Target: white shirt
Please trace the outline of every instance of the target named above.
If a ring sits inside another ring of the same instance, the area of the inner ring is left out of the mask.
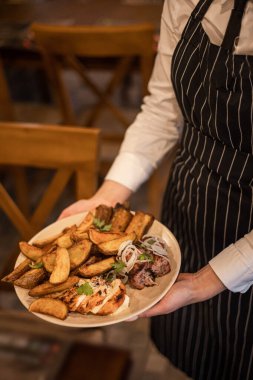
[[[171,61],[174,50],[180,38],[187,21],[198,0],[165,0],[161,22],[160,39],[154,69],[149,84],[150,95],[144,98],[142,109],[131,126],[127,130],[123,144],[106,178],[120,183],[134,191],[145,181],[146,181],[165,155],[180,139],[183,125],[183,117],[177,103],[171,81],[170,74]],[[228,247],[209,262],[215,272],[227,288],[235,292],[245,292],[253,283],[253,230],[251,232],[234,244]],[[202,21],[202,25],[213,44],[220,45],[234,4],[234,0],[214,0],[210,6]],[[234,54],[253,55],[253,0],[249,0],[244,15],[239,39],[235,45]]]

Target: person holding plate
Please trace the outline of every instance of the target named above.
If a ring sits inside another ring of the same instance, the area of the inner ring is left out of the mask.
[[[61,217],[91,209],[102,203],[109,205],[124,201],[148,178],[164,156],[176,143],[180,142],[176,157],[164,197],[161,220],[176,236],[182,251],[182,273],[164,298],[157,305],[139,317],[152,317],[151,328],[152,337],[159,350],[188,375],[197,380],[253,380],[253,229],[253,7],[253,0],[166,0],[164,4],[158,53],[149,86],[150,95],[145,98],[142,110],[127,131],[120,151],[102,186],[91,199],[79,201],[63,211]]]

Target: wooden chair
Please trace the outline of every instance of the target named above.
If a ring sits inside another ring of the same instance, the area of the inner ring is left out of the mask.
[[[122,129],[120,134],[102,132],[103,149],[106,143],[117,142],[123,138],[123,134],[130,123],[123,110],[114,104],[111,98],[114,92],[128,74],[132,64],[137,57],[140,65],[141,81],[141,96],[146,95],[148,82],[152,71],[154,60],[154,37],[155,31],[153,26],[149,24],[141,24],[122,26],[59,26],[34,23],[31,28],[44,60],[46,69],[60,107],[64,124],[79,124],[74,112],[69,95],[62,76],[64,69],[68,67],[78,73],[83,80],[85,85],[97,96],[98,102],[90,112],[84,124],[90,126],[96,125],[101,111],[105,107],[110,110],[112,115],[121,123]],[[147,187],[148,210],[159,218],[162,195],[174,156],[174,151],[153,175],[149,181]],[[114,73],[104,92],[89,78],[89,71],[82,59],[95,58],[97,62],[114,57],[118,58]],[[102,157],[102,175],[106,172],[111,164],[111,158]]]
[[[59,126],[4,122],[0,124],[0,165],[30,167],[40,169],[54,169],[56,172],[51,180],[48,184],[36,208],[30,217],[26,217],[8,191],[0,181],[0,207],[7,216],[18,231],[22,239],[28,239],[45,225],[49,216],[70,179],[74,174],[76,194],[76,199],[86,198],[91,196],[95,192],[97,185],[99,141],[99,130],[95,128],[93,129],[73,127],[69,127],[63,128]]]
[[[92,110],[85,121],[85,125],[90,126],[96,125],[97,120],[102,109],[106,107],[121,124],[125,128],[129,127],[130,122],[124,113],[122,109],[114,104],[111,98],[115,90],[128,74],[133,61],[138,58],[140,65],[140,69],[142,80],[141,95],[147,94],[147,86],[152,70],[154,58],[153,42],[154,30],[154,26],[149,24],[137,24],[122,26],[64,26],[40,24],[34,23],[31,28],[35,38],[35,41],[41,51],[49,77],[56,94],[62,114],[64,124],[79,124],[72,107],[70,98],[62,77],[62,72],[64,68],[69,68],[78,73],[86,86],[98,97],[98,102]],[[117,58],[114,73],[105,90],[101,90],[91,79],[88,74],[88,70],[85,65],[85,59],[95,59],[96,64],[100,62],[104,63],[107,58]]]

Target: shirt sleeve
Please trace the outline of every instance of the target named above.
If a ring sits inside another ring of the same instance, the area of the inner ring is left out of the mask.
[[[183,118],[176,99],[170,76],[172,55],[176,45],[180,37],[173,26],[172,12],[169,5],[171,1],[165,1],[164,9],[162,15],[160,37],[157,54],[153,71],[149,84],[149,95],[145,97],[140,111],[135,120],[128,128],[123,142],[121,146],[120,151],[106,177],[106,179],[113,180],[122,184],[134,191],[144,182],[145,182],[166,154],[177,142],[180,136],[183,124]]]
[[[216,274],[227,288],[233,292],[238,292],[245,293],[253,283],[253,230],[242,238],[235,243],[229,246],[211,260],[209,263],[212,268]]]

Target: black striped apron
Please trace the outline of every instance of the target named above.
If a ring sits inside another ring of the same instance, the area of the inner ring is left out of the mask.
[[[240,27],[246,1],[235,1],[235,9],[231,14],[222,45],[218,46],[211,43],[200,22],[213,1],[209,0],[200,0],[188,21],[181,39],[176,48],[172,62],[172,80],[177,99],[185,119],[185,126],[180,146],[166,192],[163,205],[162,222],[173,231],[179,242],[182,252],[182,272],[195,272],[207,264],[210,259],[229,245],[242,237],[253,228],[253,62],[253,56],[233,55],[234,38],[240,34]],[[253,380],[253,293],[251,288],[243,294],[226,291],[210,300],[183,308],[172,314],[152,318],[151,327],[151,335],[159,350],[175,364],[195,380]]]

